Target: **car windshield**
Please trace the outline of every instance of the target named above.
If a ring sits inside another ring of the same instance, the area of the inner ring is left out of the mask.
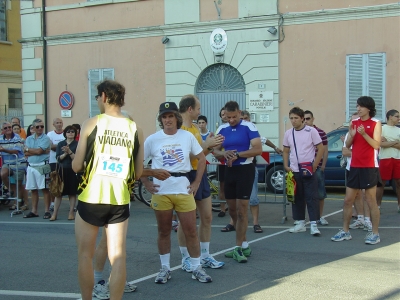
[[[339,130],[337,131],[332,133],[328,135],[328,151],[340,151],[341,153],[343,146],[343,142],[340,137],[343,136],[345,136],[346,132],[345,130]]]

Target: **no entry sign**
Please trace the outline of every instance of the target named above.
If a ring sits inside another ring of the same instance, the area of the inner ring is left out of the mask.
[[[59,99],[59,103],[60,107],[64,110],[69,110],[73,107],[74,103],[74,98],[72,94],[71,93],[67,91],[64,91],[60,94]]]

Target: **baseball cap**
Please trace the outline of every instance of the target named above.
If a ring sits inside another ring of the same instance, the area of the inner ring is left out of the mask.
[[[160,115],[167,112],[178,112],[178,108],[175,102],[165,102],[160,105],[159,112]]]

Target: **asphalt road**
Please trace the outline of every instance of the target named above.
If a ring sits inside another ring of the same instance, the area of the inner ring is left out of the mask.
[[[328,226],[320,227],[321,237],[314,237],[308,232],[292,234],[287,231],[292,226],[291,207],[287,206],[287,220],[283,225],[283,205],[267,203],[260,204],[260,224],[265,232],[256,234],[250,225],[247,236],[253,253],[245,265],[223,256],[224,252],[234,246],[235,232],[223,233],[219,231],[229,221],[228,217],[220,218],[214,213],[210,251],[217,260],[225,261],[226,265],[222,269],[206,271],[214,278],[211,284],[203,284],[191,279],[191,275],[180,269],[180,256],[175,232],[171,232],[172,242],[171,265],[173,269],[171,280],[166,284],[154,284],[154,278],[160,267],[159,257],[156,244],[157,229],[154,214],[151,209],[137,201],[132,202],[127,242],[127,278],[138,286],[137,292],[124,295],[124,299],[319,299],[400,299],[400,217],[393,192],[387,191],[382,205],[380,231],[381,243],[374,245],[364,245],[365,231],[352,229],[352,241],[333,242],[329,239],[341,228],[343,189],[329,189],[324,214],[329,222]],[[27,299],[80,299],[77,277],[77,257],[73,221],[67,221],[68,211],[68,201],[64,200],[60,209],[59,220],[50,222],[41,218],[23,219],[21,214],[11,218],[7,206],[0,205],[0,239],[1,243],[0,288],[0,299],[6,300]],[[275,201],[274,196],[269,194],[265,199],[260,188],[260,200]],[[41,202],[40,217],[44,216]],[[276,201],[281,202],[279,194]]]

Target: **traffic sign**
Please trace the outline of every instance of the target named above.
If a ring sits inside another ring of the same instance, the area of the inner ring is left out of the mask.
[[[74,103],[74,99],[73,94],[67,91],[64,91],[60,94],[59,99],[59,104],[63,110],[69,110],[73,107]]]

